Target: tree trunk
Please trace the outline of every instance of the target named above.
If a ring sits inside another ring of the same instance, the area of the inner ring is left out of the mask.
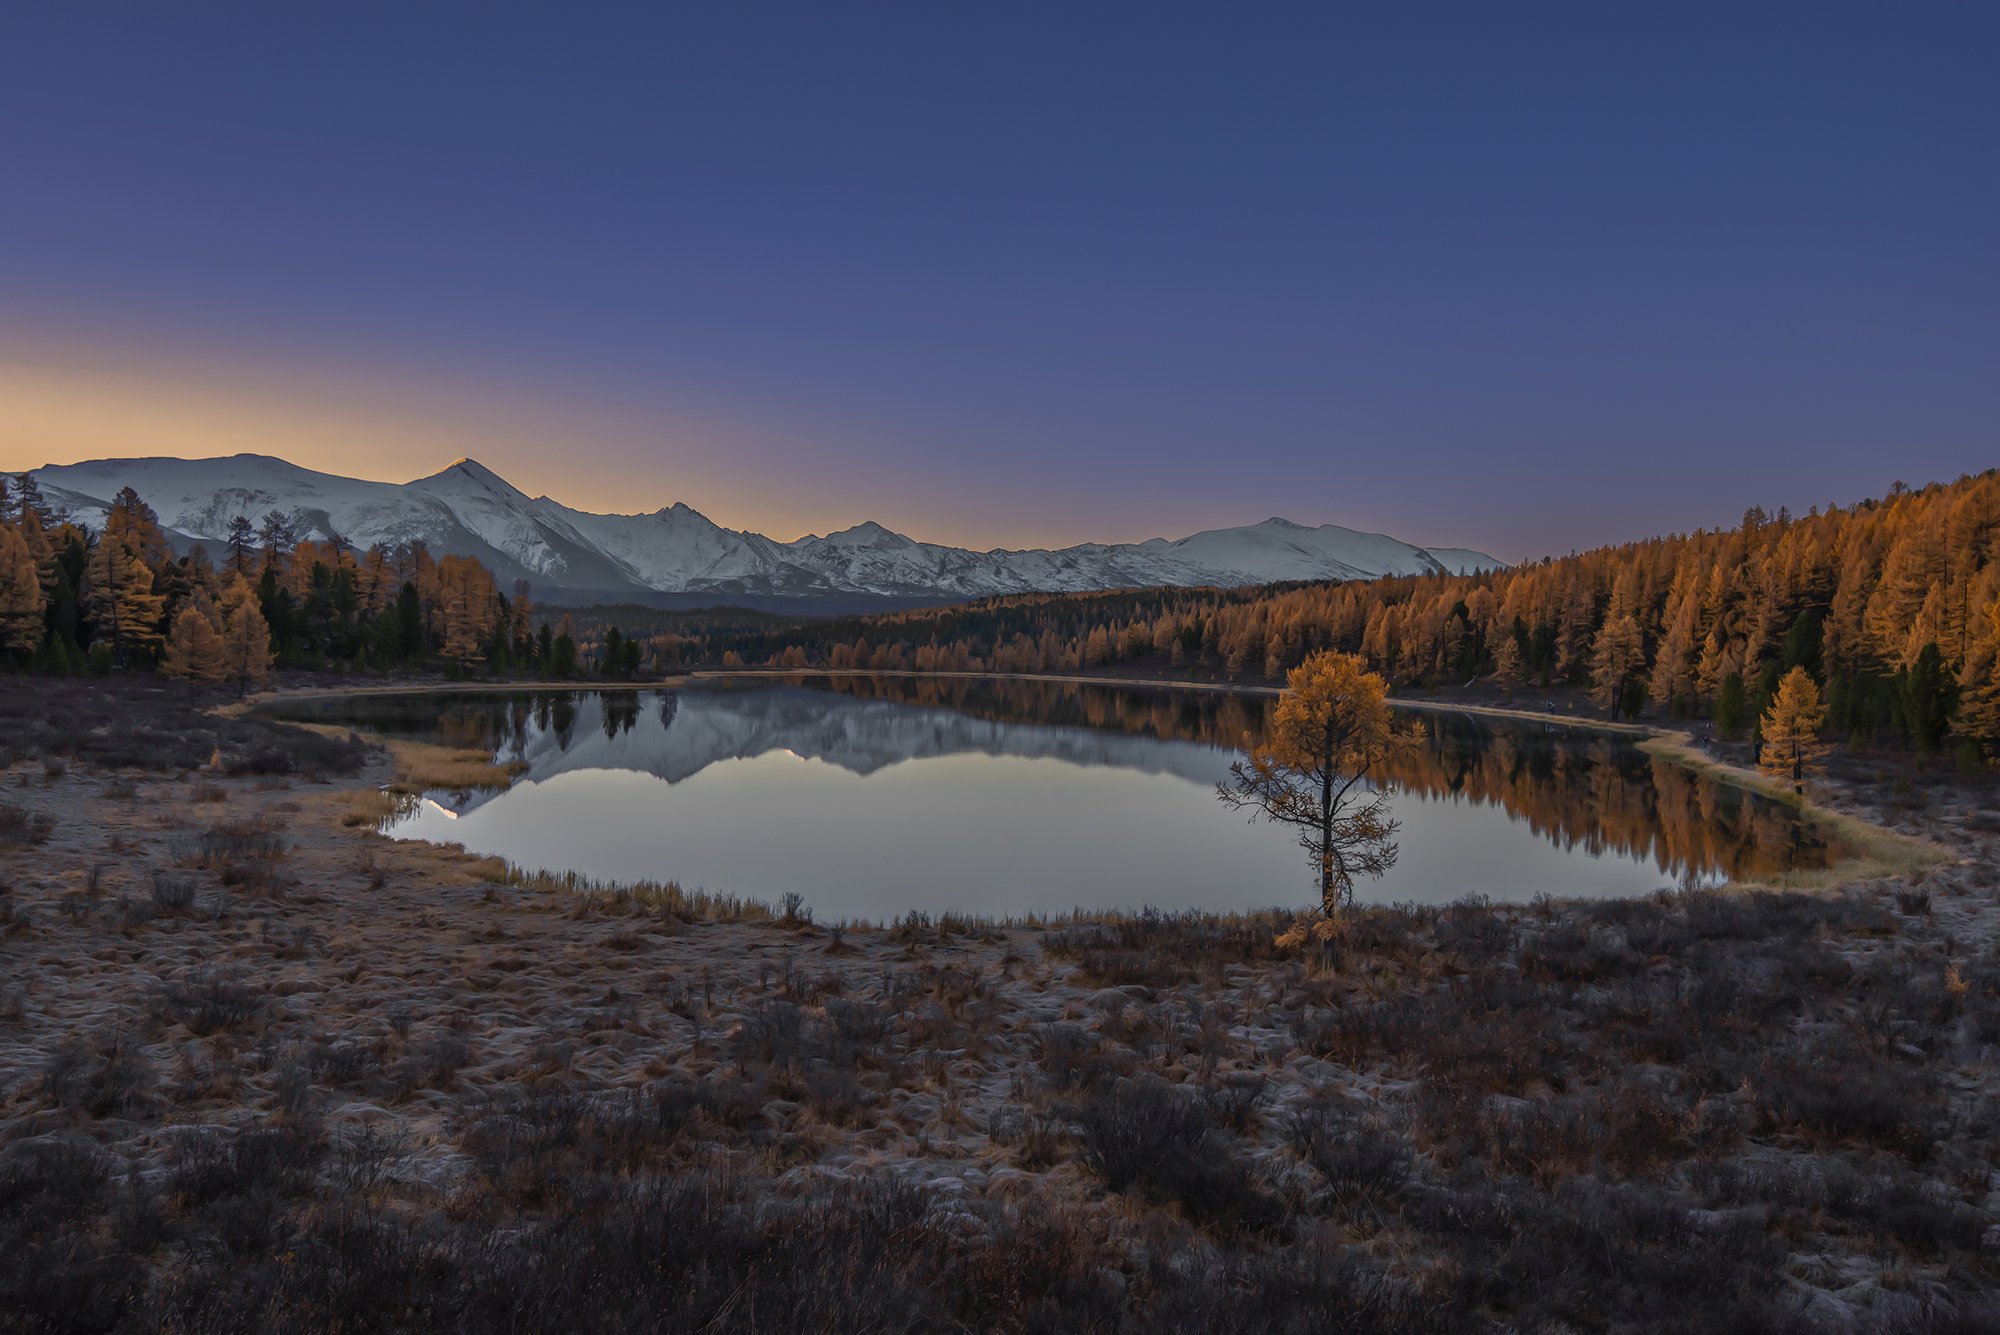
[[[1335,899],[1333,864],[1334,791],[1332,761],[1335,745],[1332,721],[1328,720],[1321,755],[1321,807],[1320,814],[1322,911],[1330,917],[1342,907]]]

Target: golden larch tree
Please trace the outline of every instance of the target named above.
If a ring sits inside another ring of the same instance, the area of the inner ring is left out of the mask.
[[[1522,681],[1521,657],[1517,641],[1511,633],[1502,633],[1494,652],[1494,680],[1511,694],[1514,689]]]
[[[1761,745],[1758,758],[1759,768],[1766,774],[1791,781],[1795,794],[1804,794],[1807,775],[1820,773],[1828,747],[1819,737],[1826,713],[1816,683],[1803,667],[1794,667],[1781,681],[1772,705],[1761,721]]]
[[[1650,696],[1662,709],[1672,712],[1692,697],[1695,687],[1696,657],[1701,647],[1698,630],[1701,603],[1700,576],[1696,567],[1688,564],[1676,577],[1663,620],[1664,631],[1657,652],[1649,689]]]
[[[222,650],[223,680],[235,681],[242,692],[268,681],[273,656],[269,626],[263,614],[255,590],[240,576],[233,581],[224,598],[223,611],[225,622]]]
[[[0,646],[18,654],[31,654],[40,646],[44,630],[45,601],[36,562],[27,542],[15,527],[0,525]]]
[[[102,539],[116,542],[145,562],[149,569],[160,570],[172,559],[172,550],[159,523],[156,512],[129,485],[119,490],[106,513]]]
[[[1941,579],[1943,572],[1941,548],[1930,529],[1932,525],[1913,518],[1887,551],[1882,575],[1864,612],[1865,627],[1877,657],[1891,662],[1900,658],[1909,637],[1910,627],[1921,611],[1934,583]]]
[[[1591,659],[1591,699],[1598,707],[1603,708],[1615,719],[1629,678],[1644,666],[1644,638],[1636,620],[1628,613],[1608,620],[1598,633]]]
[[[1295,829],[1317,875],[1322,912],[1330,916],[1352,903],[1356,878],[1380,876],[1393,866],[1398,850],[1393,838],[1400,824],[1391,817],[1387,795],[1367,782],[1389,756],[1395,743],[1385,680],[1355,655],[1323,650],[1289,672],[1286,689],[1273,712],[1267,738],[1231,767],[1231,779],[1218,786],[1218,797],[1229,806]]]
[[[1987,604],[1979,616],[1975,637],[1971,641],[1960,681],[1962,705],[1959,729],[1990,758],[2000,759],[2000,599]]]
[[[481,660],[498,614],[498,593],[492,577],[482,564],[470,557],[446,556],[438,567],[438,593],[443,615],[443,655],[467,664]]]
[[[165,600],[155,589],[154,573],[140,554],[123,540],[108,533],[91,552],[88,568],[88,589],[85,604],[93,626],[93,639],[108,644],[115,658],[121,661],[134,652],[147,652],[160,644]]]
[[[168,636],[160,671],[162,675],[173,679],[207,683],[221,682],[229,676],[229,666],[225,660],[226,647],[224,637],[204,611],[192,605],[185,605],[177,613]]]
[[[1577,568],[1572,567],[1560,594],[1561,599],[1556,624],[1556,675],[1569,678],[1583,664],[1590,641],[1590,623],[1595,610],[1595,601],[1590,588]]]

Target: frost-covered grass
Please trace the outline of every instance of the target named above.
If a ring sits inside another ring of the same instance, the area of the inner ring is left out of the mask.
[[[70,761],[103,767],[175,771],[213,767],[230,773],[280,775],[347,775],[364,761],[366,748],[343,729],[336,737],[305,731],[257,716],[225,716],[209,712],[234,700],[234,693],[137,676],[104,679],[0,678],[0,764],[26,758],[58,765]]]
[[[46,843],[0,844],[0,1330],[480,1329],[997,1331],[1978,1330],[2000,1321],[1994,1182],[2000,1117],[2000,832],[1937,796],[1924,815],[1962,860],[1892,880],[1799,893],[1674,893],[1641,900],[1365,909],[1305,951],[1278,946],[1292,915],[1152,915],[1013,924],[917,915],[874,928],[656,886],[618,888],[510,872],[497,861],[371,833],[392,763],[377,753],[348,784],[322,786],[271,777],[16,762],[0,783],[25,816],[50,818]]]

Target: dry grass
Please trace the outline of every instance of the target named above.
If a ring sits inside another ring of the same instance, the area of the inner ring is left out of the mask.
[[[384,789],[351,792],[347,794],[340,819],[343,826],[352,829],[376,829],[396,813],[398,801],[396,794]]]
[[[605,882],[570,871],[522,870],[497,859],[486,859],[493,881],[540,893],[590,901],[612,908],[629,907],[690,922],[767,922],[778,916],[766,902],[723,893],[686,890],[677,883],[645,881],[626,883]]]
[[[527,767],[519,762],[498,765],[486,751],[466,748],[456,748],[409,740],[384,738],[377,741],[390,752],[395,768],[394,790],[403,793],[420,793],[427,790],[505,789]]]

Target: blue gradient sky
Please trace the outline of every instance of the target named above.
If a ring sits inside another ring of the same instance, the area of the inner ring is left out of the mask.
[[[1752,501],[1801,508],[2000,462],[2000,8],[1988,5],[744,5],[39,5],[14,8],[0,50],[0,468],[108,453],[269,451],[327,470],[405,479],[471,452],[525,488],[594,509],[643,510],[681,498],[720,521],[789,537],[873,518],[921,537],[984,546],[1143,538],[1282,515],[1521,557],[1731,519]]]

